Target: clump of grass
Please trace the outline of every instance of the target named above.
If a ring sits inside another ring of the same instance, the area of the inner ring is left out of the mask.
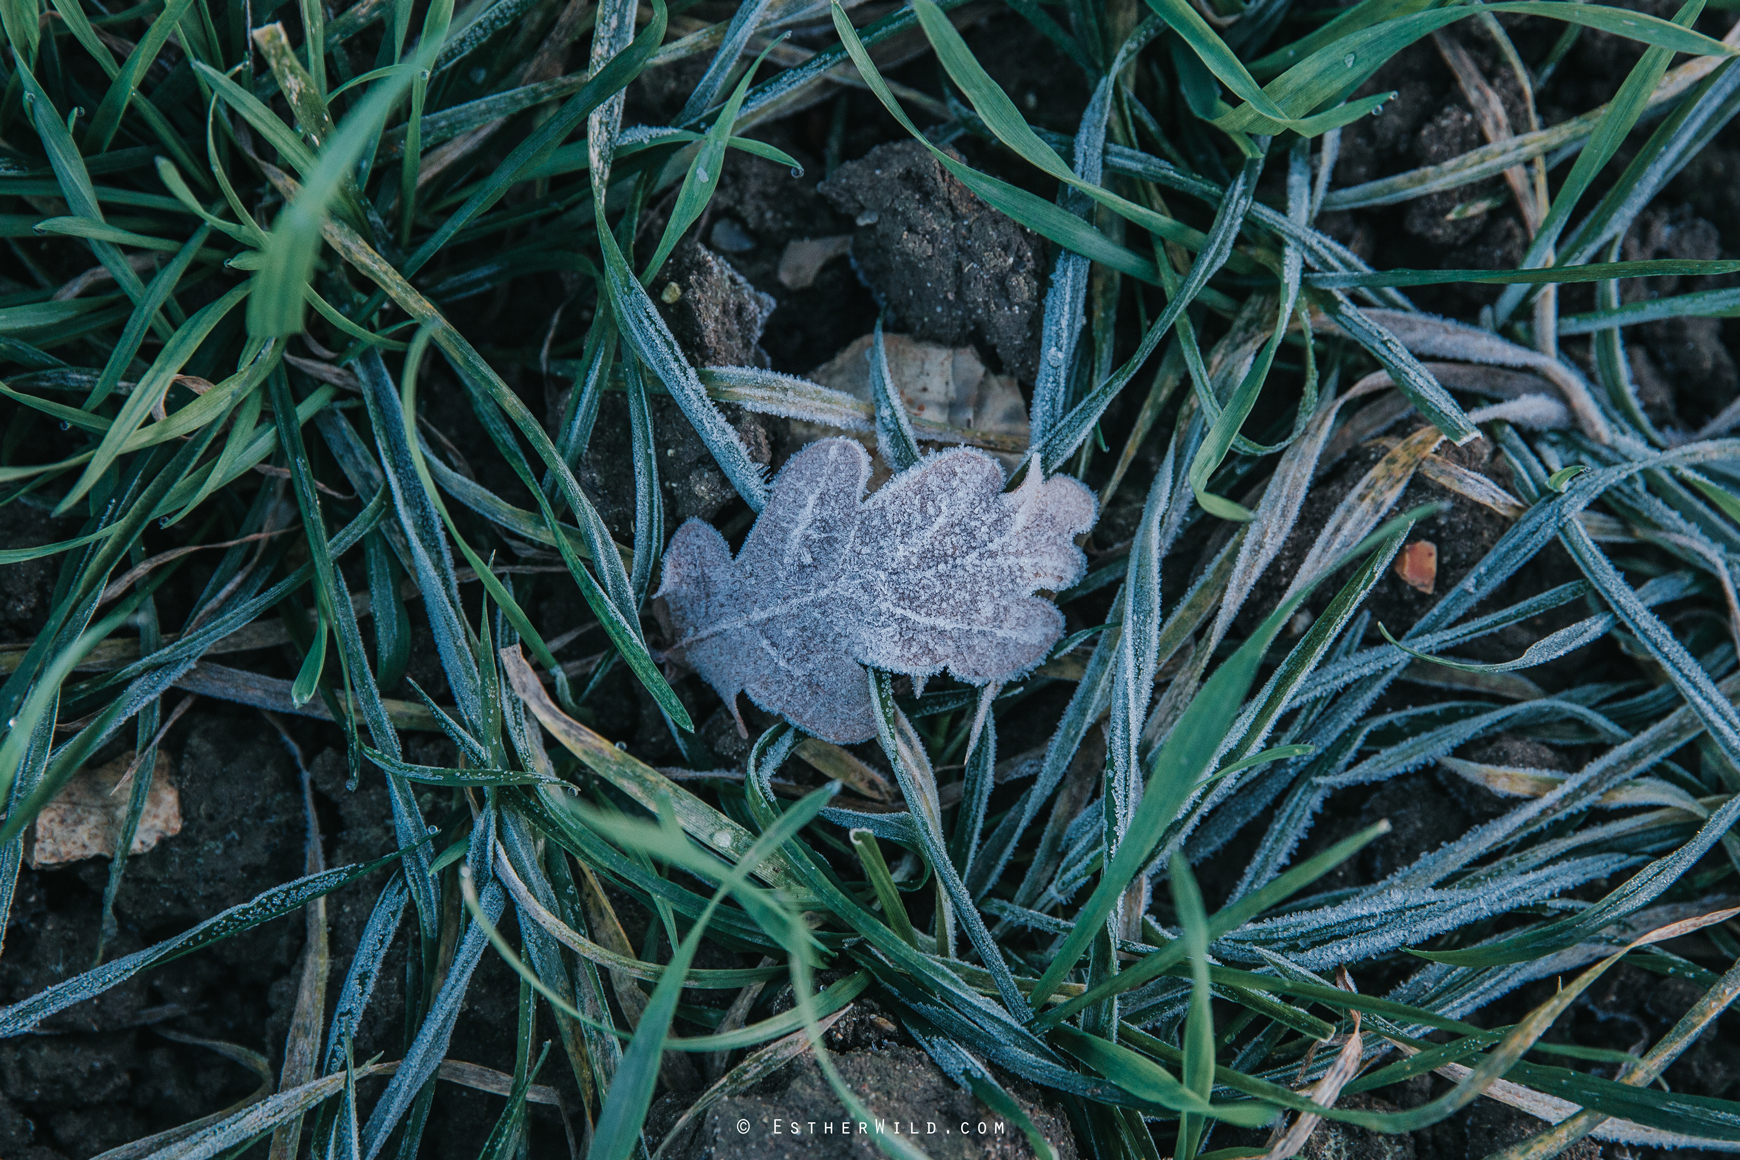
[[[1095,1157],[1211,1156],[1215,1125],[1271,1129],[1269,1156],[1292,1155],[1321,1118],[1393,1133],[1426,1127],[1483,1094],[1569,1115],[1505,1155],[1544,1160],[1584,1135],[1648,1146],[1735,1147],[1740,1104],[1649,1087],[1735,997],[1739,948],[1719,904],[1740,854],[1740,718],[1734,707],[1740,445],[1652,425],[1629,378],[1624,329],[1657,319],[1732,314],[1734,289],[1626,301],[1628,279],[1734,273],[1737,262],[1620,261],[1619,243],[1639,214],[1735,114],[1735,49],[1696,30],[1700,0],[1670,21],[1591,3],[1361,1],[1332,15],[1276,1],[1009,4],[1084,77],[1085,111],[1073,138],[1033,129],[933,0],[861,21],[838,5],[748,0],[713,22],[632,0],[362,0],[346,9],[172,0],[112,12],[94,0],[0,0],[7,43],[0,178],[11,257],[0,325],[8,404],[0,498],[82,521],[67,540],[0,551],[0,562],[59,560],[54,602],[34,640],[2,655],[0,893],[9,907],[27,825],[103,744],[130,729],[140,758],[104,904],[112,907],[176,688],[338,723],[356,776],[386,782],[398,849],[380,863],[324,869],[313,837],[306,874],[149,949],[112,959],[0,1012],[10,1037],[157,964],[306,907],[310,941],[282,1069],[248,1106],[128,1153],[190,1160],[269,1142],[272,1157],[415,1155],[441,1067],[466,990],[491,943],[526,981],[516,1064],[486,1158],[516,1153],[539,1070],[559,1055],[581,1096],[575,1145],[600,1160],[660,1149],[641,1133],[668,1052],[744,1052],[702,1106],[810,1050],[856,1116],[819,1031],[869,987],[946,1072],[1050,1149],[1004,1086],[1014,1075],[1055,1095]],[[868,675],[881,757],[907,809],[874,813],[826,788],[780,801],[794,748],[873,798],[889,783],[857,756],[776,725],[757,738],[744,770],[691,785],[633,757],[587,702],[611,672],[644,688],[695,769],[711,759],[692,738],[701,688],[665,668],[647,614],[665,543],[653,395],[670,397],[752,513],[767,504],[768,480],[720,403],[877,431],[896,466],[919,453],[896,392],[879,380],[874,415],[801,378],[689,363],[645,288],[712,201],[730,150],[796,166],[751,131],[839,83],[861,84],[969,190],[1054,245],[1027,471],[1079,475],[1108,503],[1139,481],[1149,487],[1133,534],[1058,603],[1110,611],[1063,642],[1056,664],[1005,690]],[[1340,131],[1390,96],[1357,94],[1396,53],[1461,21],[1478,22],[1513,66],[1531,121],[1510,126],[1466,51],[1452,61],[1492,140],[1453,160],[1347,187],[1333,178]],[[1515,796],[1512,808],[1376,883],[1325,890],[1320,882],[1385,828],[1295,856],[1327,797],[1438,763]],[[1321,212],[1390,205],[1502,175],[1533,237],[1516,270],[1374,270],[1315,224]],[[486,289],[512,298],[552,268],[573,275],[592,322],[554,347],[574,386],[549,433],[486,354],[465,302]],[[1706,995],[1668,1036],[1609,1080],[1541,1040],[1555,1018],[1619,960],[1697,982]],[[1500,513],[1509,530],[1400,637],[1361,609],[1429,510],[1398,508],[1416,477]],[[1535,123],[1532,96],[1583,28],[1644,46],[1611,102],[1556,125]],[[627,395],[635,502],[632,543],[618,544],[576,477],[609,391]],[[1337,504],[1284,584],[1258,599],[1330,458],[1410,412],[1426,425],[1389,445]],[[419,378],[438,351],[513,488],[496,490],[451,465],[419,404]],[[395,1061],[355,1060],[350,1048],[389,946],[409,941],[408,1034]],[[753,989],[789,971],[796,1007],[732,1030],[678,1033],[684,989]],[[391,864],[346,979],[328,989],[323,898]],[[1454,756],[1472,740],[1521,729],[1590,755],[1574,773],[1505,770]],[[649,70],[709,59],[673,126],[624,128],[624,89]],[[669,957],[645,961],[579,897],[602,880],[658,916]],[[1516,675],[1609,636],[1624,641],[1626,677],[1543,690]],[[997,785],[998,735],[1067,683],[1026,786]],[[583,601],[605,647],[595,667],[565,664],[532,595]],[[1407,1112],[1337,1107],[1338,1097],[1459,1064],[1451,1090]],[[877,48],[922,35],[946,86],[946,103],[883,80]],[[1560,608],[1583,615],[1501,663],[1460,659],[1459,647]],[[1456,322],[1421,313],[1407,291],[1450,282],[1504,287],[1486,317]],[[1468,1018],[1545,971],[1570,981],[1513,1027],[1483,1030]],[[448,692],[439,704],[405,676],[413,617],[426,620]],[[1026,166],[1038,196],[931,143],[964,134]],[[293,673],[221,670],[209,659],[240,639],[294,650]],[[1582,577],[1521,599],[1508,582],[1557,541]],[[1500,448],[1514,492],[1439,454],[1481,436]],[[1522,59],[1499,17],[1565,26],[1545,58]],[[454,767],[410,763],[400,740],[411,729],[445,734]],[[1108,753],[1083,796],[1064,784],[1092,731],[1103,727]],[[1237,859],[1236,883],[1211,913],[1191,866]],[[201,591],[176,589],[190,548],[222,552]],[[1385,695],[1422,676],[1457,694],[1408,709]],[[1413,960],[1382,998],[1336,984]],[[769,48],[793,26],[838,37],[810,54]],[[1593,282],[1595,309],[1562,315],[1558,287]],[[1592,374],[1557,347],[1589,335]],[[156,610],[170,592],[187,617],[165,626]],[[385,1087],[359,1107],[357,1081],[380,1074]],[[705,943],[739,967],[694,966]],[[533,1042],[542,1005],[557,1046]]]

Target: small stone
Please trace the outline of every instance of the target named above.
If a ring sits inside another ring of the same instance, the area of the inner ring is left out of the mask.
[[[135,754],[129,751],[110,763],[80,772],[39,812],[32,829],[33,842],[29,860],[34,870],[90,858],[112,856],[128,811],[131,781],[122,782]],[[155,758],[150,789],[128,852],[140,855],[181,831],[182,823],[178,791],[171,778],[169,759],[159,751]]]
[[[724,253],[734,254],[746,253],[755,249],[758,242],[737,222],[730,217],[720,218],[711,231],[710,240],[713,248]]]
[[[1008,450],[994,452],[1011,473],[1024,461],[1029,426],[1025,403],[1015,378],[989,372],[973,346],[950,347],[917,340],[907,334],[885,334],[885,353],[890,375],[910,416],[1004,437]],[[868,402],[871,396],[867,353],[874,336],[864,335],[807,376],[817,383]],[[846,432],[796,420],[792,424],[793,441],[805,443]],[[872,480],[875,486],[888,476],[887,465],[874,458]],[[862,433],[851,433],[854,438],[864,434],[862,442],[875,455],[875,437]]]
[[[813,285],[822,268],[829,262],[850,252],[851,235],[834,235],[829,237],[795,239],[787,243],[781,255],[777,270],[778,281],[788,289],[806,289]]]
[[[675,281],[667,283],[660,296],[662,302],[668,305],[675,305],[682,298],[682,289]]]

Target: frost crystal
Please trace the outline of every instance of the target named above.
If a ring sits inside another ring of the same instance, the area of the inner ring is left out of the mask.
[[[1063,631],[1063,616],[1036,591],[1065,589],[1081,577],[1086,563],[1073,538],[1091,527],[1097,510],[1091,491],[1067,475],[1043,479],[1032,470],[1018,489],[1005,494],[1003,470],[987,454],[967,448],[927,456],[864,500],[871,458],[859,443],[839,438],[817,441],[792,458],[775,480],[770,499],[734,562],[724,539],[708,524],[691,518],[674,535],[665,554],[662,590],[676,639],[670,653],[695,667],[735,711],[738,692],[821,738],[844,745],[876,736],[864,665],[924,678],[945,669],[973,685],[1011,679],[1040,662]]]

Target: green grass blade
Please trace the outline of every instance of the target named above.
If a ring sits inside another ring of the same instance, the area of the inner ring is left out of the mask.
[[[1213,1088],[1215,1060],[1215,1039],[1208,972],[1208,923],[1200,890],[1185,858],[1176,853],[1171,862],[1170,885],[1191,973],[1191,1000],[1183,1034],[1184,1055],[1182,1085],[1205,1103]],[[1205,1125],[1201,1114],[1187,1111],[1181,1120],[1175,1155],[1184,1160],[1195,1157]]]
[[[97,382],[83,404],[83,410],[91,411],[111,393],[119,383],[144,340],[153,318],[170,297],[196,255],[210,236],[211,227],[203,224],[180,249],[176,255],[151,281],[142,300],[136,306],[103,368]]]
[[[370,86],[367,96],[356,105],[304,174],[304,186],[282,211],[267,240],[264,266],[253,276],[258,289],[248,302],[249,333],[273,337],[301,332],[306,290],[320,246],[322,225],[332,203],[339,198],[355,166],[413,80],[414,74],[431,66],[441,42],[432,40],[421,45],[403,70]]]
[[[84,152],[99,153],[110,147],[129,102],[137,93],[141,101],[148,99],[138,92],[146,70],[157,57],[183,17],[191,8],[193,0],[170,0],[117,72],[111,73],[112,81],[87,130],[83,145]]]
[[[769,45],[744,74],[711,127],[704,136],[680,188],[657,247],[642,270],[641,283],[650,284],[683,234],[699,219],[716,190],[723,171],[727,146],[731,138],[731,130],[737,118],[755,72],[773,46]],[[743,5],[734,21],[758,9],[755,3]],[[691,100],[704,95],[698,88]]]
[[[554,152],[564,139],[597,108],[632,81],[664,37],[668,15],[664,0],[653,0],[653,17],[625,50],[612,57],[559,111],[522,142],[506,158],[475,193],[420,245],[401,267],[405,277],[411,277],[464,227],[499,201],[516,182],[524,180],[530,170]]]
[[[57,511],[67,511],[84,496],[123,451],[126,442],[149,416],[187,362],[224,317],[250,294],[251,284],[244,284],[229,291],[199,311],[162,347],[148,372],[129,395],[79,478],[60,501]]]
[[[313,644],[305,656],[292,686],[291,696],[292,704],[299,708],[314,697],[323,674],[327,649],[328,625],[325,616],[321,615],[317,621]]]

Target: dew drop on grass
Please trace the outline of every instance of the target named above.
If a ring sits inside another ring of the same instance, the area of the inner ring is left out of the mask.
[[[1357,59],[1356,54],[1351,53],[1344,57],[1344,64],[1348,69],[1353,67]]]

